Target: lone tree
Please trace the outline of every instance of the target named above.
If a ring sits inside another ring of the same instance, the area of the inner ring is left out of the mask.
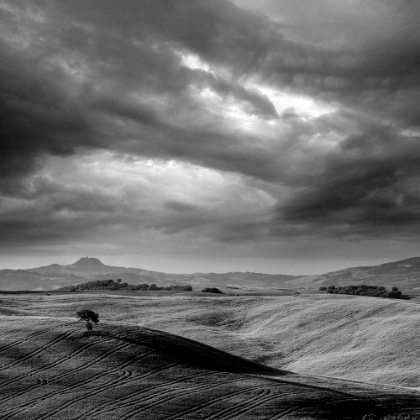
[[[85,321],[86,323],[86,327],[88,335],[90,335],[90,332],[93,328],[92,322],[94,323],[98,323],[99,321],[99,314],[98,314],[91,310],[84,309],[76,312],[76,317],[81,321]]]

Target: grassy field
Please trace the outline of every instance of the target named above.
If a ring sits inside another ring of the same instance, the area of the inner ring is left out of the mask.
[[[420,306],[402,301],[339,295],[288,295],[262,296],[211,295],[200,293],[147,293],[126,295],[96,293],[92,294],[0,295],[0,414],[1,419],[200,419],[255,419],[337,419],[341,418],[358,419],[371,411],[384,415],[399,412],[420,415],[420,363],[418,343],[420,328]],[[82,324],[75,321],[74,312],[87,307],[99,313],[101,320],[90,337],[86,336]]]

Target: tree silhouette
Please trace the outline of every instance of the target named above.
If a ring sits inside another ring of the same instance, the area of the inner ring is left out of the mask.
[[[93,311],[88,309],[84,309],[76,312],[76,317],[81,321],[85,321],[86,323],[86,327],[88,335],[90,335],[90,332],[93,328],[92,322],[94,323],[98,323],[99,321],[99,315]]]

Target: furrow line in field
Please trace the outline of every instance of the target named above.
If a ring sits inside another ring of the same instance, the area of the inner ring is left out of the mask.
[[[148,387],[140,392],[136,392],[136,395],[129,395],[118,398],[119,399],[93,410],[94,414],[105,414],[117,409],[128,407],[132,407],[140,399],[142,404],[141,411],[147,410],[149,408],[155,406],[156,400],[160,402],[167,402],[178,397],[191,394],[191,389],[194,392],[206,390],[225,384],[233,382],[232,380],[221,381],[216,384],[196,385],[191,385],[181,390],[175,390],[169,391],[165,390],[164,397],[155,394],[147,397],[145,394],[151,392],[155,392],[160,389],[164,389],[169,385],[173,385],[194,378],[208,376],[213,374],[207,372],[202,374],[186,376],[175,380],[166,382],[162,384]],[[130,412],[120,419],[131,418],[133,414]],[[111,410],[104,409],[111,405],[115,407]],[[143,402],[149,402],[145,407]],[[140,410],[136,409],[136,415]]]
[[[61,358],[41,367],[37,369],[32,370],[26,374],[21,375],[0,384],[0,388],[5,388],[3,387],[8,386],[13,383],[21,380],[27,377],[36,375],[36,374],[45,372],[47,370],[57,366],[62,363],[80,354],[89,348],[95,345],[95,343],[88,343],[75,350],[69,354]],[[87,366],[84,364],[83,368]]]
[[[28,399],[24,405],[21,404],[19,408],[3,409],[3,411],[8,411],[9,416],[15,415],[16,411],[31,405],[34,399],[36,403],[47,400],[50,396],[54,396],[59,394],[63,395],[70,392],[76,388],[82,385],[86,384],[90,382],[94,379],[100,379],[100,377],[108,375],[109,371],[96,375],[85,380],[81,382],[76,383],[71,386],[66,387],[66,390],[61,392],[53,391],[40,397],[38,396],[29,401]],[[94,365],[100,360],[110,355],[114,352],[120,349],[129,345],[130,344],[126,344],[126,345],[110,350],[104,354],[99,358],[89,363],[79,367],[75,368],[70,371],[64,372],[62,374],[52,378],[48,382],[50,385],[58,380],[84,370],[89,367]],[[21,392],[15,393],[8,398],[3,398],[0,404],[12,400],[17,397],[24,395],[24,394],[32,391],[41,385],[37,384],[27,388]],[[121,367],[117,366],[119,367],[114,370],[118,370]]]
[[[287,415],[297,411],[303,407],[302,406],[294,405],[293,406],[286,409],[268,418],[267,420],[276,420],[284,418]],[[333,398],[329,401],[336,403],[343,401],[347,402],[352,400],[360,402],[360,399],[354,398],[344,399],[338,397],[334,398]],[[295,391],[294,393],[290,393],[280,394],[275,397],[275,398],[279,397],[283,397],[286,395],[296,395]],[[250,407],[253,408],[255,407]]]
[[[238,414],[242,416],[242,415],[251,410],[261,406],[282,396],[283,395],[271,395],[268,397],[262,398],[250,406],[247,407],[243,410],[239,410],[228,417],[224,417],[225,420],[228,419],[232,419],[237,418]]]
[[[40,383],[38,383],[30,386],[26,386],[24,390],[20,391],[14,392],[8,397],[3,397],[0,402],[0,405],[23,395],[32,391],[40,386]],[[47,383],[51,383],[62,377],[73,374],[80,370],[84,370],[87,365],[84,365],[74,369],[70,372],[65,372],[60,375],[48,380]],[[32,371],[27,374],[19,377],[9,381],[5,385],[10,386],[11,383],[20,381],[26,377],[32,376]],[[6,409],[3,408],[3,411],[11,411],[16,409],[15,406],[14,408]],[[37,397],[37,400],[41,400],[46,399],[43,397]],[[27,400],[25,405],[29,405],[29,401]],[[37,379],[39,378],[34,377]]]
[[[48,343],[30,352],[25,356],[19,359],[9,363],[0,367],[0,371],[3,371],[19,364],[24,361],[26,361],[43,352],[47,349],[48,349],[60,341],[73,333],[77,329],[72,329],[74,330],[67,331],[64,333],[60,334]]]
[[[336,404],[352,402],[363,403],[372,403],[369,398],[359,398],[353,395],[350,396],[352,397],[345,399],[339,397],[331,398],[330,398],[329,402]]]
[[[9,385],[14,382],[21,380],[27,377],[33,376],[38,373],[45,373],[46,370],[52,368],[50,367],[55,367],[60,364],[63,363],[73,357],[78,355],[87,349],[94,346],[95,342],[84,346],[80,348],[75,351],[70,355],[66,356],[61,359],[51,363],[48,365],[30,372],[24,375],[22,375],[5,383],[2,383],[2,387]],[[59,377],[74,373],[80,370],[84,370],[88,366],[97,362],[96,361],[73,369],[71,372],[68,371],[60,375],[55,377],[52,381],[60,378]],[[30,387],[33,388],[35,387]]]
[[[132,359],[128,362],[115,368],[110,371],[105,371],[102,373],[97,374],[82,381],[69,386],[64,390],[59,392],[53,391],[41,397],[36,397],[36,402],[44,401],[50,397],[50,396],[63,395],[70,393],[81,386],[88,384],[94,380],[100,379],[101,377],[109,375],[110,373],[117,372],[123,367],[133,363],[142,358],[147,356],[149,354],[143,354]],[[97,359],[90,363],[74,369],[71,371],[66,372],[56,377],[52,378],[49,382],[51,384],[55,382],[59,379],[72,375],[89,367],[97,363],[99,359]],[[101,356],[101,360],[124,347],[128,346],[130,344],[127,344],[111,350]],[[103,389],[102,383],[99,389]],[[30,405],[29,402],[26,406]]]
[[[85,393],[82,398],[78,397],[72,399],[64,403],[56,410],[48,413],[43,416],[38,418],[37,420],[44,420],[53,416],[61,412],[69,407],[74,404],[87,399],[98,394],[99,392],[114,388],[115,383],[119,382],[119,378],[115,379],[110,381],[106,383],[97,386],[91,387],[89,392]],[[168,368],[168,366],[158,369],[153,372],[148,372],[148,374],[142,376],[149,376],[152,374]],[[126,381],[126,383],[137,380],[134,377],[132,380]],[[79,384],[76,384],[75,387],[79,387]],[[105,375],[100,376],[106,376]]]
[[[229,407],[218,412],[205,418],[207,420],[211,420],[220,419],[227,420],[235,417],[239,414],[245,413],[255,406],[261,405],[265,401],[274,398],[271,394],[271,390],[264,388],[260,388],[262,392],[255,396],[250,398],[245,401],[241,401],[235,404],[230,405]],[[269,398],[266,396],[270,396]]]
[[[7,350],[11,348],[19,345],[25,342],[27,342],[40,335],[42,335],[50,331],[55,329],[66,325],[71,325],[75,323],[73,322],[69,322],[62,324],[53,326],[33,333],[21,339],[0,347],[0,353]]]
[[[50,379],[47,383],[53,383],[68,376],[72,375],[76,373],[94,365],[99,361],[105,358],[110,355],[116,351],[120,350],[122,348],[130,345],[128,344],[112,349],[102,354],[100,358],[98,358],[91,362],[75,368],[70,371],[63,372],[63,373]],[[66,388],[66,391],[61,392],[64,394],[67,393],[69,389],[72,389],[86,383],[92,382],[93,378],[97,379],[108,374],[109,371],[102,373],[98,374],[83,381]],[[16,393],[7,399],[3,399],[2,402],[5,402],[31,391],[39,386],[38,384],[28,388],[28,387],[20,393]],[[46,400],[49,396],[53,395],[57,395],[57,392],[50,392],[50,393],[41,397],[37,397],[37,401]],[[119,370],[119,365],[118,368],[112,370]]]
[[[302,405],[299,406],[295,404],[275,414],[274,415],[266,419],[269,420],[275,420],[283,418],[286,415],[298,410],[302,408]],[[287,396],[294,396],[296,399],[297,393],[295,392],[281,392],[283,393],[276,394],[275,398],[283,398]]]
[[[53,383],[66,377],[74,374],[80,371],[83,371],[90,367],[94,366],[94,365],[103,360],[117,351],[129,346],[129,344],[125,344],[105,352],[100,356],[94,360],[81,366],[74,368],[70,371],[66,371],[59,375],[54,377],[49,383]],[[97,374],[92,377],[81,382],[78,382],[72,386],[79,386],[90,382],[94,379],[98,379],[104,375],[107,375],[115,371],[119,371],[121,367],[123,367],[134,362],[140,355],[130,361],[116,367],[111,370],[106,371],[102,374]],[[68,392],[69,386],[63,393]]]
[[[278,413],[277,413],[271,417],[270,417],[266,420],[278,420],[283,418],[287,415],[297,411],[298,410],[303,407],[300,407],[296,405],[295,405],[291,407]]]
[[[194,413],[204,408],[207,408],[224,400],[255,390],[260,390],[260,387],[250,387],[252,388],[243,389],[218,398],[212,399],[210,403],[207,401],[186,410],[184,410],[168,417],[164,418],[164,420],[171,420],[184,419],[185,415]],[[123,420],[128,420],[127,418]]]
[[[153,375],[160,372],[171,368],[175,366],[175,364],[167,364],[169,365],[162,366],[158,368],[151,370],[146,373],[142,375],[130,375],[130,379],[126,379],[119,377],[94,387],[96,389],[95,395],[104,391],[108,391],[109,389],[113,388],[116,383],[120,382],[124,382],[124,385],[130,384],[139,380]],[[148,354],[137,357],[135,361],[133,358],[132,364],[133,363],[147,356],[151,353]],[[121,368],[119,367],[114,371],[118,372]],[[105,373],[108,375],[110,372]]]

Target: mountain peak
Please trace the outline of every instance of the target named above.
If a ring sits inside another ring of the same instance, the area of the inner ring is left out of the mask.
[[[96,258],[83,257],[73,264],[71,264],[71,266],[86,267],[95,267],[104,266],[104,265],[100,260]]]

